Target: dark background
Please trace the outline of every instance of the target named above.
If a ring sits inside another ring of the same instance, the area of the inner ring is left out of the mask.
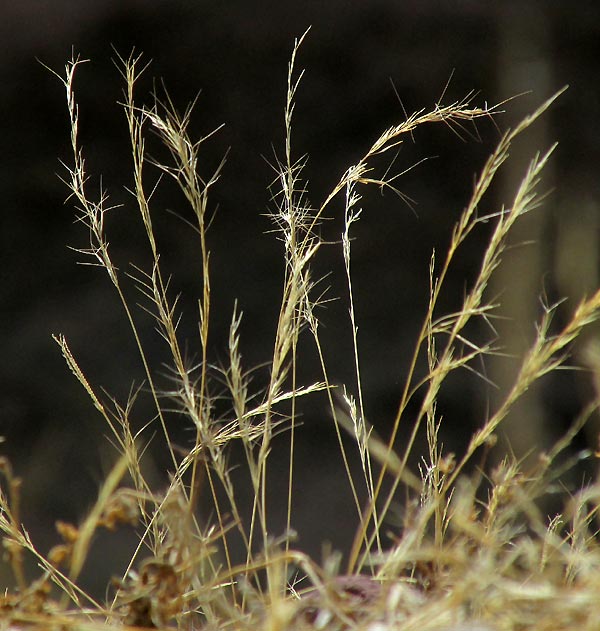
[[[71,164],[64,87],[38,60],[61,73],[73,50],[91,61],[80,68],[75,81],[81,116],[81,139],[95,187],[101,174],[113,202],[125,204],[109,216],[108,236],[116,262],[145,262],[145,244],[135,208],[124,188],[131,185],[127,128],[119,102],[123,84],[113,60],[134,50],[152,64],[138,84],[138,102],[150,103],[155,78],[163,80],[180,111],[201,91],[190,131],[197,137],[225,122],[225,127],[206,145],[206,174],[230,147],[227,165],[211,199],[217,213],[209,234],[213,277],[212,362],[226,362],[228,328],[235,299],[243,311],[242,350],[247,368],[270,359],[282,278],[281,249],[265,213],[274,208],[268,186],[275,176],[268,162],[282,154],[287,67],[294,40],[312,25],[298,58],[298,67],[307,69],[298,94],[294,128],[295,156],[310,155],[306,173],[311,203],[318,205],[343,173],[387,126],[400,122],[408,112],[458,100],[475,89],[474,104],[493,103],[528,92],[505,106],[495,125],[484,120],[461,139],[446,127],[423,129],[401,149],[395,165],[399,172],[425,157],[430,158],[397,182],[415,203],[412,209],[393,195],[365,191],[365,214],[355,229],[354,256],[364,384],[368,416],[384,436],[389,429],[427,299],[429,258],[434,247],[441,261],[453,225],[470,196],[473,179],[504,130],[567,83],[571,87],[516,147],[487,210],[508,202],[528,158],[560,141],[541,188],[552,191],[543,209],[528,217],[513,239],[535,243],[510,251],[490,293],[498,295],[509,320],[497,326],[504,347],[517,355],[526,345],[540,311],[539,293],[569,297],[563,312],[568,313],[577,297],[597,286],[599,114],[598,61],[600,10],[596,2],[445,2],[413,1],[311,2],[55,1],[52,5],[25,0],[0,9],[2,144],[0,176],[2,259],[2,307],[0,379],[0,434],[17,475],[23,476],[23,519],[42,552],[57,540],[52,527],[56,518],[77,521],[91,504],[114,455],[97,414],[65,365],[50,334],[63,332],[91,383],[124,402],[132,384],[144,378],[122,310],[103,271],[76,264],[80,257],[66,246],[85,247],[87,236],[67,198],[60,159]],[[323,540],[346,551],[356,524],[324,399],[317,398],[305,408],[300,440],[296,518],[300,546],[318,558]],[[195,301],[200,292],[198,245],[193,233],[164,210],[186,213],[184,201],[167,185],[154,201],[160,248],[185,312],[180,331],[192,355],[198,354]],[[589,395],[586,377],[562,373],[560,380],[544,382],[506,427],[516,454],[522,454],[552,441]],[[455,377],[441,397],[446,449],[461,453],[464,437],[480,422],[498,394],[467,375]],[[354,389],[346,298],[320,312],[331,378]],[[479,262],[486,234],[483,230],[460,255],[441,306],[455,310]],[[327,280],[331,297],[344,296],[340,246],[332,245],[318,256],[317,273],[334,272]],[[155,366],[167,358],[150,320],[139,315],[144,339]],[[501,386],[509,382],[516,363],[510,359],[487,363],[486,372]],[[273,478],[275,532],[280,534],[284,502],[285,476]],[[339,239],[341,199],[323,229],[324,238]],[[158,449],[148,473],[161,489],[167,464]],[[309,343],[300,376],[306,382],[319,378]],[[140,428],[150,417],[143,396],[134,416]],[[96,559],[94,573],[118,573],[118,562],[101,568]],[[183,445],[192,440],[192,431],[172,429]],[[273,454],[274,471],[283,466],[285,455]],[[267,374],[256,372],[257,387]]]

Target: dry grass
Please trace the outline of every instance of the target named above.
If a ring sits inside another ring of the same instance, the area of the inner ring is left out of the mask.
[[[564,512],[548,520],[536,503],[561,476],[554,463],[599,404],[591,400],[566,437],[527,471],[508,454],[498,467],[469,477],[464,466],[494,442],[495,432],[516,402],[535,381],[564,364],[572,342],[600,313],[600,291],[581,302],[561,330],[552,330],[553,306],[548,305],[514,383],[496,409],[490,411],[459,457],[443,452],[436,403],[449,373],[466,368],[476,370],[483,357],[498,350],[495,342],[477,343],[470,338],[468,324],[476,319],[490,323],[496,307],[485,292],[502,256],[515,221],[541,204],[536,185],[554,148],[533,157],[512,200],[498,211],[480,214],[487,191],[508,156],[512,142],[552,104],[553,98],[503,136],[475,182],[473,194],[455,226],[443,261],[430,260],[430,298],[396,413],[390,440],[384,444],[368,424],[361,384],[361,367],[351,268],[352,229],[361,216],[361,189],[367,185],[395,189],[394,177],[374,171],[374,159],[399,145],[419,126],[443,123],[459,130],[464,123],[494,116],[496,108],[472,106],[470,99],[415,114],[383,132],[357,163],[349,167],[319,207],[308,207],[302,180],[303,161],[293,158],[291,135],[294,100],[300,79],[294,67],[301,39],[295,46],[290,64],[285,115],[286,139],[284,154],[277,166],[280,189],[272,219],[284,247],[285,276],[267,389],[253,393],[239,349],[240,311],[231,314],[228,366],[223,375],[232,402],[229,420],[216,418],[208,355],[211,314],[211,275],[207,234],[209,195],[222,170],[202,175],[198,169],[206,137],[194,142],[187,133],[192,107],[181,116],[168,98],[149,107],[136,105],[134,87],[144,69],[139,57],[118,60],[126,87],[124,103],[133,155],[133,191],[152,261],[148,268],[129,271],[169,351],[174,386],[167,392],[156,382],[161,367],[153,366],[141,342],[137,313],[123,287],[124,273],[113,264],[105,230],[105,216],[111,209],[108,193],[91,194],[84,155],[78,139],[79,114],[73,83],[81,59],[70,60],[63,77],[72,131],[73,160],[65,178],[82,224],[89,232],[89,247],[79,250],[82,260],[105,271],[118,296],[134,336],[155,408],[155,417],[171,459],[170,486],[158,494],[142,475],[143,441],[129,421],[135,393],[126,402],[103,401],[81,370],[63,334],[55,337],[68,365],[111,432],[119,454],[89,514],[80,525],[58,524],[61,542],[45,556],[36,549],[19,517],[19,481],[4,460],[0,518],[6,560],[12,565],[17,588],[2,597],[0,628],[89,629],[117,628],[352,629],[388,630],[598,629],[600,558],[595,534],[600,486],[592,484],[566,499]],[[293,525],[294,455],[300,399],[319,391],[327,394],[356,510],[358,528],[347,569],[342,570],[334,554],[320,566],[294,549],[289,535],[278,538],[270,529],[267,474],[274,433],[284,429],[289,441],[287,526]],[[198,301],[199,361],[196,371],[189,367],[178,331],[179,310],[162,267],[151,211],[150,165],[175,182],[192,211],[200,245],[202,292]],[[342,254],[347,274],[356,384],[335,398],[322,345],[316,308],[323,299],[310,269],[322,243],[318,227],[334,199],[345,196]],[[108,603],[97,602],[77,586],[95,532],[133,523],[140,531],[139,545]],[[457,313],[439,314],[438,302],[456,254],[469,234],[484,224],[494,226],[477,275]],[[253,498],[250,521],[244,522],[227,460],[233,443],[241,443]],[[312,336],[323,369],[312,383],[300,383],[297,374],[299,336]],[[174,407],[195,431],[194,444],[182,455],[174,449],[165,416]],[[390,542],[385,532],[393,500],[406,497],[400,534]],[[149,160],[144,145],[147,132],[156,133],[171,156],[167,163]],[[408,463],[418,432],[425,429],[428,446],[420,471],[410,471]],[[353,434],[362,465],[362,476],[355,476],[350,467],[342,432]],[[196,509],[201,491],[209,494],[215,518],[212,524],[199,523]],[[230,549],[232,537],[240,537],[246,550],[244,563],[235,565]],[[25,575],[23,556],[34,555],[41,573],[34,580]],[[410,440],[400,445],[396,439],[401,424],[411,424]],[[407,407],[414,398],[420,402],[417,418],[407,419]],[[418,377],[417,361],[425,356],[428,374]],[[314,587],[308,592],[295,581],[305,576]],[[366,490],[367,506],[359,499]]]

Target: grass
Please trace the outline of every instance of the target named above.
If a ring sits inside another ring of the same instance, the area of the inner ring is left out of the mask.
[[[600,486],[594,482],[565,497],[565,510],[549,519],[539,501],[557,487],[566,466],[561,458],[600,402],[598,394],[581,413],[563,439],[526,469],[508,453],[495,466],[467,468],[494,446],[496,432],[518,399],[539,379],[565,365],[572,344],[584,328],[600,317],[600,291],[581,301],[560,329],[552,323],[556,305],[546,305],[532,345],[522,358],[516,379],[457,456],[442,446],[437,402],[450,374],[465,368],[477,372],[487,356],[502,350],[491,326],[499,304],[486,296],[491,277],[501,261],[515,222],[543,202],[537,189],[544,168],[555,147],[533,157],[513,197],[499,209],[484,213],[491,185],[507,159],[514,140],[548,109],[560,92],[512,129],[505,132],[476,179],[471,197],[453,229],[444,257],[431,256],[429,299],[387,442],[367,422],[351,262],[354,225],[361,217],[361,190],[376,186],[398,193],[397,176],[378,172],[379,157],[392,151],[422,125],[444,124],[460,133],[465,124],[494,117],[498,107],[475,107],[470,99],[421,111],[383,132],[357,163],[348,167],[320,206],[309,206],[302,175],[305,159],[295,159],[292,146],[294,100],[302,74],[295,70],[301,38],[294,47],[288,75],[284,152],[276,164],[278,193],[274,198],[273,225],[283,245],[284,280],[267,387],[255,392],[240,352],[240,309],[230,315],[228,362],[220,377],[228,392],[231,412],[224,419],[215,412],[217,385],[210,370],[211,266],[208,232],[211,189],[221,176],[223,163],[211,174],[200,173],[202,150],[210,135],[194,141],[188,134],[192,106],[181,115],[168,97],[147,106],[137,104],[134,85],[145,68],[139,57],[118,58],[126,90],[123,104],[131,144],[133,183],[132,191],[151,258],[148,268],[118,269],[111,257],[104,219],[112,207],[106,190],[94,198],[78,133],[79,115],[73,84],[81,60],[73,57],[60,77],[66,89],[73,157],[65,177],[81,223],[89,235],[89,246],[79,250],[83,262],[104,270],[121,303],[145,371],[145,389],[153,399],[154,417],[136,431],[130,417],[139,389],[123,402],[101,396],[85,377],[63,334],[54,336],[65,361],[109,430],[118,454],[90,512],[79,525],[58,522],[59,543],[45,556],[36,548],[20,519],[19,480],[4,459],[0,519],[6,562],[12,566],[16,587],[2,596],[0,629],[34,628],[55,629],[154,628],[207,629],[444,629],[451,631],[506,629],[598,629],[600,558],[596,530]],[[297,428],[303,399],[319,392],[326,395],[356,512],[356,536],[345,568],[334,552],[319,563],[293,548],[293,496],[302,489],[302,474],[294,460]],[[191,210],[199,243],[202,291],[198,301],[199,359],[191,366],[178,330],[180,314],[177,296],[172,295],[153,225],[152,194],[163,178],[172,178]],[[336,388],[332,383],[321,339],[319,306],[325,299],[312,269],[323,243],[318,227],[339,198],[343,198],[344,227],[340,245],[346,273],[355,383]],[[100,529],[113,530],[125,523],[136,527],[140,542],[106,602],[98,602],[77,584],[93,540]],[[438,304],[456,257],[469,235],[484,225],[490,236],[476,276],[465,292],[460,310],[441,314]],[[287,476],[287,529],[284,534],[271,531],[268,486],[269,459],[277,433],[283,433],[289,453]],[[169,387],[164,386],[163,367],[153,365],[142,343],[138,311],[124,286],[132,279],[169,353]],[[157,492],[143,476],[147,430],[158,426],[170,460],[168,487]],[[312,339],[322,368],[311,383],[301,383],[297,375],[300,336]],[[241,444],[242,465],[253,492],[248,520],[231,473],[231,446]],[[194,442],[182,452],[173,445],[167,418],[175,411],[195,433]],[[157,136],[170,157],[159,161],[147,156],[145,142],[149,131]],[[427,448],[416,471],[409,464],[418,437],[425,432]],[[489,326],[489,341],[476,342],[468,331],[477,320]],[[394,538],[389,536],[389,522],[402,497],[402,524]],[[359,474],[352,468],[345,434],[350,434],[361,465]],[[198,519],[198,504],[209,501],[214,519],[208,523]],[[36,577],[27,576],[24,559],[32,554],[40,571]],[[397,441],[401,426],[410,428],[408,441]],[[234,542],[242,542],[244,559],[236,559]],[[425,375],[417,368],[423,359],[427,367]],[[416,417],[407,409],[418,401]]]

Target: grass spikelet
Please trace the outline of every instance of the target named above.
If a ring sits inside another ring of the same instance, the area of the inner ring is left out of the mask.
[[[124,83],[123,104],[132,158],[131,204],[137,212],[147,248],[147,263],[117,267],[108,243],[106,216],[113,209],[103,185],[94,192],[80,141],[75,79],[83,60],[74,56],[59,77],[66,91],[72,155],[64,179],[90,244],[77,250],[81,263],[104,269],[117,296],[135,342],[143,372],[143,385],[133,385],[125,402],[104,394],[89,381],[62,333],[54,337],[68,366],[109,432],[116,459],[80,525],[57,521],[57,543],[46,556],[37,549],[21,521],[20,482],[5,459],[0,460],[0,535],[16,584],[0,598],[1,629],[215,629],[288,631],[319,630],[424,631],[598,629],[600,554],[597,540],[600,487],[595,479],[562,496],[565,507],[554,515],[545,515],[542,500],[562,485],[562,475],[593,455],[590,449],[567,457],[571,443],[600,405],[597,391],[556,445],[527,466],[509,453],[469,474],[475,456],[494,448],[496,433],[512,407],[536,381],[566,365],[573,342],[600,317],[600,290],[582,300],[559,328],[553,320],[559,304],[545,304],[530,348],[521,358],[517,376],[457,455],[446,450],[440,436],[444,422],[437,405],[450,375],[465,368],[480,377],[487,356],[502,351],[492,325],[498,303],[488,295],[490,280],[503,259],[514,226],[527,212],[541,212],[540,180],[556,146],[533,156],[511,199],[491,208],[489,189],[508,158],[513,142],[549,108],[562,90],[502,136],[474,182],[472,194],[458,217],[443,255],[434,252],[425,275],[429,297],[387,440],[370,417],[364,390],[364,365],[353,271],[352,245],[357,221],[367,221],[363,187],[375,186],[404,198],[398,183],[402,173],[379,172],[378,160],[423,126],[442,124],[461,136],[466,125],[494,117],[500,107],[476,107],[473,95],[449,105],[436,103],[383,130],[316,205],[311,205],[302,172],[308,157],[295,158],[292,137],[295,98],[303,75],[295,67],[305,34],[295,42],[289,66],[284,120],[285,145],[275,162],[277,193],[273,196],[271,218],[282,247],[283,284],[265,387],[255,389],[241,351],[242,306],[229,315],[228,365],[214,370],[210,355],[212,304],[209,211],[215,184],[225,175],[224,160],[210,173],[202,173],[202,151],[214,132],[195,140],[189,133],[194,103],[181,114],[168,96],[152,95],[150,106],[139,104],[135,85],[147,67],[139,56],[119,57],[116,63]],[[355,539],[346,564],[334,549],[319,564],[294,547],[294,493],[302,493],[302,470],[295,454],[303,400],[320,392],[329,408],[341,455],[340,476],[347,478],[356,511]],[[179,326],[183,301],[173,292],[156,231],[154,194],[166,179],[174,184],[193,220],[188,223],[198,240],[200,287],[197,308],[199,358],[192,366]],[[335,350],[352,359],[352,383],[333,385],[321,327],[323,295],[314,263],[325,246],[318,229],[337,199],[343,206],[340,256],[344,266],[351,346]],[[117,569],[105,603],[85,592],[79,581],[97,533],[132,526],[139,537],[126,568]],[[478,269],[455,312],[443,313],[440,300],[460,248],[485,223],[488,241]],[[287,439],[287,480],[285,532],[273,532],[269,460],[279,432]],[[154,427],[169,458],[168,481],[161,489],[146,474],[148,429]],[[149,315],[168,356],[167,366],[155,366],[143,342],[142,323]],[[305,382],[298,371],[302,335],[314,344],[321,371]],[[193,431],[193,440],[183,448],[174,444],[167,420],[173,417]],[[139,396],[149,396],[154,407],[150,416],[134,426],[133,412]],[[591,342],[583,354],[598,387],[598,351]],[[165,159],[149,158],[145,147],[149,132],[159,139]],[[250,498],[237,488],[234,466],[247,476]],[[490,335],[485,341],[471,335],[473,322],[481,322]],[[412,460],[418,436],[425,436],[426,451]],[[224,389],[231,405],[224,414],[216,403]],[[38,575],[28,576],[24,557],[35,559]],[[360,465],[355,471],[349,462],[355,454]],[[209,504],[208,521],[199,506]]]

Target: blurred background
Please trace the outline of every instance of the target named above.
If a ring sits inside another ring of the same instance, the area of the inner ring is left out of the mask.
[[[105,187],[119,208],[110,213],[107,228],[111,251],[123,271],[148,259],[141,225],[127,190],[132,184],[127,126],[120,102],[124,85],[113,60],[134,50],[152,63],[138,83],[138,102],[149,104],[162,81],[180,112],[200,92],[190,130],[197,137],[225,125],[207,144],[201,171],[208,175],[229,148],[224,174],[211,193],[215,218],[209,233],[213,279],[211,362],[227,362],[227,335],[235,299],[243,313],[241,347],[247,369],[265,363],[271,355],[283,276],[281,243],[270,233],[275,155],[282,156],[287,68],[294,41],[311,25],[296,64],[306,70],[297,97],[294,130],[294,156],[307,155],[308,198],[315,207],[384,129],[405,119],[405,113],[459,100],[474,91],[473,104],[493,104],[518,95],[493,122],[482,120],[459,136],[446,126],[423,128],[402,146],[392,168],[399,172],[427,158],[396,182],[413,207],[391,194],[364,190],[364,213],[354,232],[353,257],[366,408],[371,422],[384,437],[389,431],[428,298],[428,266],[433,248],[441,261],[454,224],[469,198],[474,179],[505,129],[568,83],[569,89],[518,143],[482,213],[508,204],[531,156],[560,142],[539,188],[549,193],[542,208],[524,218],[490,290],[507,318],[496,323],[499,342],[509,355],[481,367],[498,390],[468,374],[453,376],[440,400],[445,450],[462,454],[467,436],[481,424],[515,374],[519,356],[533,337],[544,293],[550,303],[566,296],[557,317],[558,326],[582,296],[598,286],[600,107],[598,64],[600,49],[600,5],[596,2],[437,2],[422,0],[229,2],[223,3],[145,0],[56,0],[52,3],[23,0],[0,8],[2,140],[0,177],[2,245],[0,399],[0,447],[23,480],[21,517],[42,552],[58,541],[54,520],[78,521],[91,505],[115,455],[96,411],[67,368],[51,335],[62,332],[90,382],[124,404],[133,383],[142,384],[142,367],[117,297],[104,271],[77,264],[81,257],[70,248],[85,247],[87,237],[60,178],[72,161],[64,86],[44,65],[61,73],[73,53],[91,61],[78,69],[75,86],[80,109],[80,135],[93,188]],[[299,438],[295,522],[299,547],[319,559],[323,542],[347,552],[357,523],[324,398],[306,403]],[[563,372],[534,388],[507,422],[502,437],[520,457],[552,444],[594,392],[586,372]],[[196,234],[167,210],[188,217],[184,201],[167,183],[153,201],[160,247],[175,291],[183,292],[181,334],[192,358],[199,355],[195,302],[201,291]],[[335,243],[320,252],[316,265],[333,300],[320,313],[330,377],[355,392],[341,250]],[[456,309],[475,274],[488,236],[482,229],[459,256],[442,299],[442,309]],[[272,455],[274,535],[283,532],[285,499],[285,451]],[[114,559],[93,558],[83,582],[96,590],[121,569],[118,539]],[[149,317],[138,314],[146,348],[159,371],[167,355]],[[148,460],[148,473],[158,490],[165,484],[169,462],[158,447]],[[342,229],[340,198],[322,228],[324,238],[337,241]],[[319,378],[314,350],[308,337],[300,377],[306,383]],[[142,394],[132,416],[139,428],[149,421],[153,412]],[[192,430],[176,418],[171,429],[181,446],[193,440]],[[594,423],[575,447],[597,446]],[[265,369],[254,374],[257,389],[267,376]],[[594,340],[591,330],[580,349]]]

